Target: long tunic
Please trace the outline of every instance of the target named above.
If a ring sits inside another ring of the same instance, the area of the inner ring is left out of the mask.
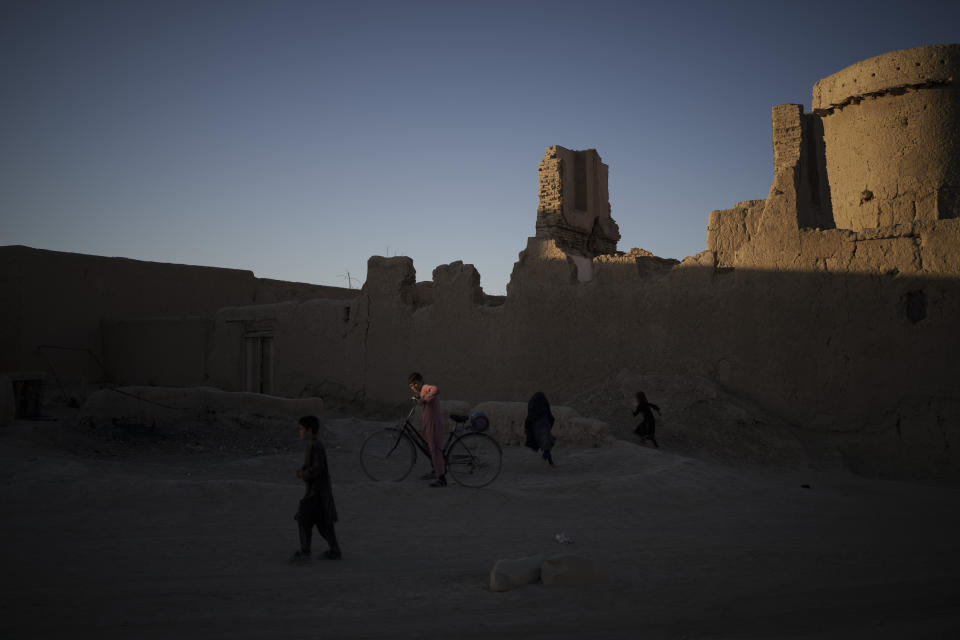
[[[655,426],[656,422],[651,408],[655,410],[659,413],[660,409],[657,405],[644,401],[639,401],[633,412],[633,416],[642,415],[643,419],[634,430],[639,434],[653,436],[655,432]]]
[[[555,420],[548,401],[544,393],[537,391],[528,402],[528,411],[524,426],[526,438],[525,445],[535,451],[541,450],[549,452],[556,441],[556,437],[552,435],[551,430]]]
[[[306,485],[305,495],[300,502],[300,507],[296,516],[297,520],[306,526],[316,525],[321,528],[326,525],[339,521],[334,500],[325,449],[322,443],[318,440],[308,441],[306,446],[302,477]]]
[[[423,384],[420,390],[419,395],[422,405],[423,436],[428,445],[434,470],[438,477],[445,475],[445,462],[443,458],[443,450],[445,431],[445,425],[440,410],[437,398],[439,391],[438,386]]]

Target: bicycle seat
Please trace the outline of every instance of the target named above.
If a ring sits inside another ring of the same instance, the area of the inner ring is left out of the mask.
[[[449,418],[450,417],[453,421],[461,424],[467,422],[470,418],[467,416],[456,414],[450,414]]]

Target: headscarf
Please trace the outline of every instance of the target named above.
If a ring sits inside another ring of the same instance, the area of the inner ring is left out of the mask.
[[[538,391],[532,395],[528,402],[528,409],[527,420],[531,423],[536,423],[542,418],[546,417],[551,427],[554,422],[554,417],[550,409],[550,405],[548,399],[542,391]]]

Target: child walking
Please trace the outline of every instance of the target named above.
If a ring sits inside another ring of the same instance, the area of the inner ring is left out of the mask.
[[[299,424],[299,438],[306,442],[304,463],[296,472],[297,478],[303,480],[306,485],[305,495],[300,501],[298,511],[294,517],[298,522],[300,549],[291,556],[291,562],[299,564],[311,562],[311,535],[314,525],[330,547],[324,554],[325,558],[338,561],[342,556],[335,532],[334,524],[338,519],[331,483],[325,449],[318,437],[319,421],[315,415],[300,417]]]
[[[651,409],[655,410],[659,415],[660,411],[658,406],[648,402],[644,392],[639,390],[636,394],[636,407],[633,411],[633,417],[642,414],[643,419],[637,426],[634,431],[644,441],[649,440],[655,448],[659,446],[655,438],[655,419]]]

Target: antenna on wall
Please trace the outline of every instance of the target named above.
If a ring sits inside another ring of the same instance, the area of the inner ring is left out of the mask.
[[[340,278],[342,278],[346,279],[348,284],[348,288],[352,289],[353,288],[352,281],[352,277],[349,271],[346,271],[345,274],[341,275]]]

